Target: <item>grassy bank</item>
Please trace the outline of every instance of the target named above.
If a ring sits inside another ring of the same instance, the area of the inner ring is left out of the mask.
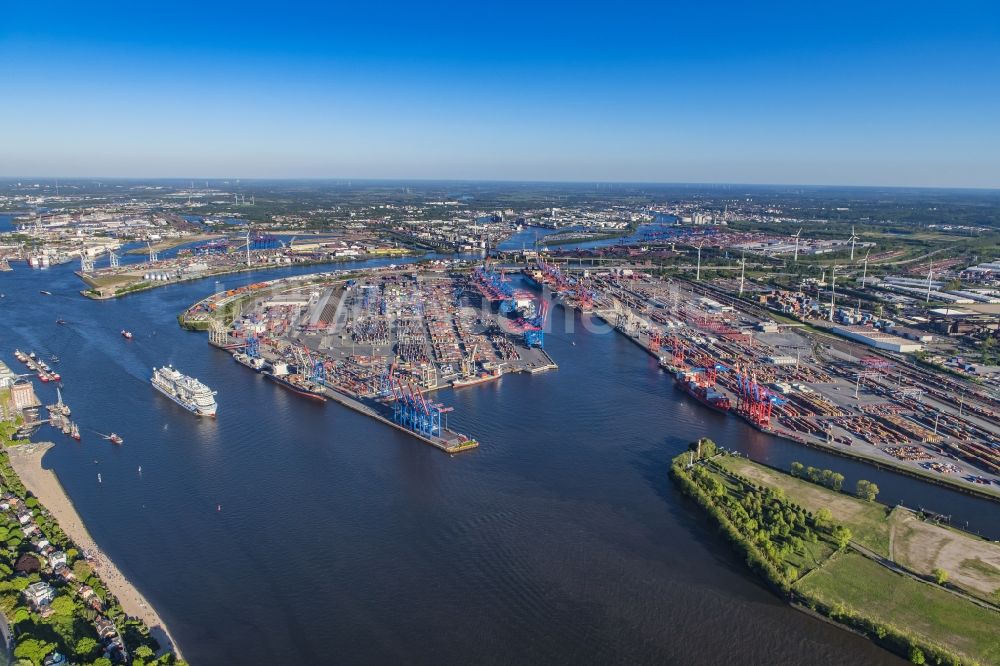
[[[819,483],[785,474],[742,458],[717,455],[712,443],[704,439],[692,454],[685,453],[674,460],[670,471],[674,482],[712,518],[728,541],[744,556],[749,567],[783,597],[865,635],[881,645],[917,663],[946,664],[1000,664],[1000,611],[965,595],[989,601],[1000,587],[1000,546],[964,533],[921,521],[917,514],[840,492],[835,474],[812,476],[838,487],[837,491]]]

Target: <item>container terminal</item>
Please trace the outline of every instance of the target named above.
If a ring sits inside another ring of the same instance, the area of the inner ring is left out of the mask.
[[[437,389],[493,381],[508,372],[535,372],[556,367],[544,350],[544,335],[552,326],[549,303],[580,311],[584,317],[598,318],[656,358],[680,392],[702,408],[741,418],[763,432],[981,494],[1000,498],[1000,403],[984,391],[919,366],[902,354],[836,335],[794,319],[774,315],[780,296],[740,281],[754,299],[733,298],[738,288],[733,280],[696,281],[660,278],[638,270],[574,267],[540,257],[526,265],[483,264],[449,271],[375,271],[350,279],[332,274],[306,276],[219,293],[193,306],[182,318],[210,330],[213,345],[231,349],[238,361],[262,371],[276,363],[297,382],[322,389],[324,396],[346,396],[399,427],[436,438],[447,431],[447,408],[426,398]],[[511,273],[518,272],[530,289],[517,288]]]
[[[387,423],[451,454],[477,447],[478,441],[448,427],[451,408],[430,397],[441,388],[457,389],[497,380],[511,372],[537,373],[558,368],[544,349],[544,319],[548,307],[532,292],[512,289],[490,269],[478,268],[470,272],[416,271],[408,269],[372,271],[350,277],[334,273],[260,283],[216,294],[192,306],[181,318],[185,326],[208,329],[211,344],[230,351],[236,361],[306,399],[322,402],[330,399]]]
[[[676,386],[706,408],[733,414],[760,430],[807,445],[821,448],[995,498],[1000,496],[1000,402],[987,392],[943,374],[922,368],[900,352],[838,336],[797,320],[771,314],[789,311],[785,296],[763,286],[752,292],[752,300],[732,296],[755,285],[730,279],[706,282],[658,278],[638,270],[572,267],[541,259],[524,269],[533,284],[551,291],[555,302],[599,318],[659,360],[660,366],[674,377]],[[877,341],[887,338],[872,330],[865,335]]]

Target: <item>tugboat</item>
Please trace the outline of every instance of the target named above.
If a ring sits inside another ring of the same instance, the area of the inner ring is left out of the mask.
[[[81,436],[78,425],[76,423],[72,423],[71,432],[70,434],[73,439],[77,441],[81,441]]]
[[[123,438],[115,433],[111,433],[107,438],[110,442],[116,445],[121,445],[123,442]]]
[[[122,337],[126,339],[126,340],[130,340],[134,337],[133,336],[132,332],[123,329],[121,332]]]

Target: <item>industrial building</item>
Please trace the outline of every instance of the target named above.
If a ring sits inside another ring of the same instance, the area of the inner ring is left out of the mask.
[[[832,329],[835,333],[878,349],[902,353],[911,353],[923,350],[922,344],[864,326],[839,326]]]

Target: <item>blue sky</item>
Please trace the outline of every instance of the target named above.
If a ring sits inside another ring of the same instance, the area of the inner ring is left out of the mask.
[[[0,10],[0,176],[109,176],[391,178],[854,184],[1000,187],[1000,10],[985,2],[767,3],[582,3],[499,2],[307,4],[301,3],[32,3],[13,0]]]

